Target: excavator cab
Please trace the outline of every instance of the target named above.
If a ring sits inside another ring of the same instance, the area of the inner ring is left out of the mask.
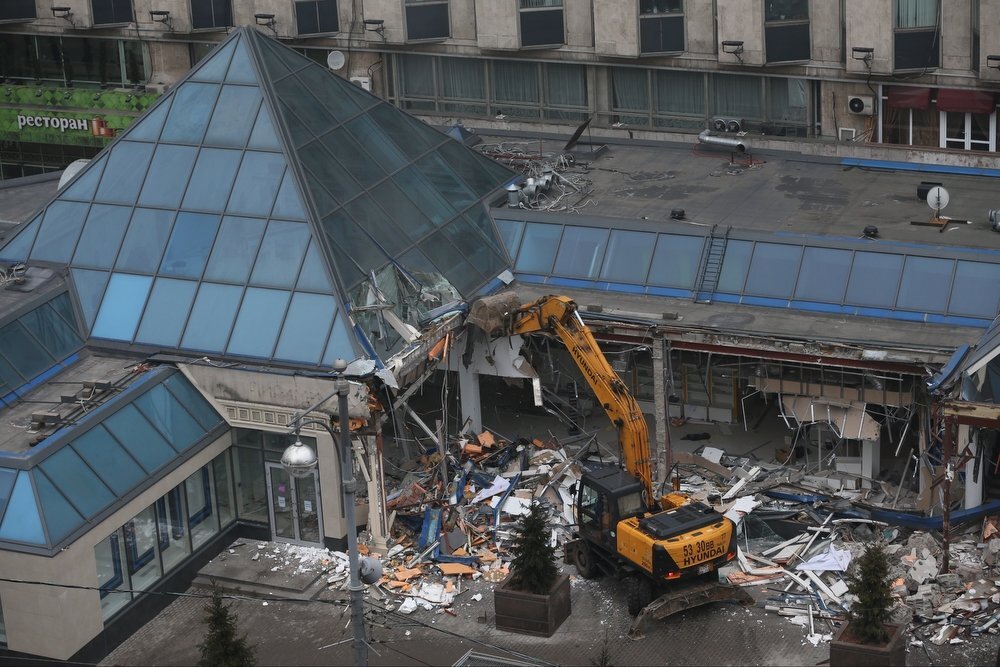
[[[629,518],[643,516],[647,510],[644,498],[645,487],[638,479],[622,469],[612,466],[603,466],[594,470],[586,470],[576,489],[576,505],[579,537],[593,544],[599,545],[611,553],[617,552],[617,527],[620,522]],[[584,569],[588,569],[589,563],[584,563]]]

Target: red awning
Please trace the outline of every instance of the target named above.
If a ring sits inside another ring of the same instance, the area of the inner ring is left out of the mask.
[[[928,108],[930,104],[931,89],[927,87],[891,86],[888,89],[888,95],[887,106],[891,108],[919,109],[923,110]]]
[[[996,105],[994,93],[984,91],[956,89],[939,89],[937,95],[937,107],[939,111],[954,112],[983,113],[987,114],[992,113]]]

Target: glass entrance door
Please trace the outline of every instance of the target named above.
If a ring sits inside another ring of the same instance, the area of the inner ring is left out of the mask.
[[[274,541],[311,544],[321,544],[323,535],[321,518],[319,510],[319,493],[318,476],[315,471],[302,478],[294,478],[278,463],[266,463],[269,510]]]

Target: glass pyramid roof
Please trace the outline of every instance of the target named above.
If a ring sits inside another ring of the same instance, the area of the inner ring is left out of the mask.
[[[166,350],[177,349],[312,365],[328,365],[339,356],[349,360],[374,351],[366,337],[372,321],[356,327],[347,314],[364,305],[357,315],[370,320],[379,308],[392,308],[405,319],[453,298],[469,298],[508,267],[508,257],[482,201],[514,176],[511,172],[255,30],[246,27],[235,32],[92,162],[0,250],[0,260],[67,266],[90,338]]]

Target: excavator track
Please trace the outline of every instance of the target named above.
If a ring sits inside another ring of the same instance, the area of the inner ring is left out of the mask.
[[[743,588],[720,584],[715,581],[707,581],[701,580],[686,585],[682,584],[672,586],[670,590],[648,604],[635,618],[627,634],[630,639],[639,640],[644,638],[643,627],[647,619],[660,620],[676,613],[700,606],[717,602],[734,602],[745,606],[754,604],[754,600]]]

